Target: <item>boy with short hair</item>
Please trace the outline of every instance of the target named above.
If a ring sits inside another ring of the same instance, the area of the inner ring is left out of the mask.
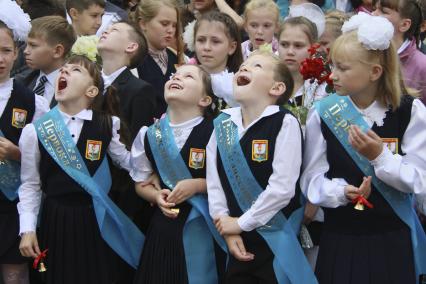
[[[286,110],[281,109],[279,105],[288,100],[292,92],[293,82],[291,75],[286,66],[276,57],[271,54],[260,51],[256,51],[243,63],[234,78],[234,98],[241,106],[224,110],[214,122],[215,130],[207,147],[207,183],[209,210],[219,232],[224,236],[231,254],[226,275],[225,283],[277,283],[289,277],[291,283],[315,283],[315,277],[297,240],[297,226],[291,227],[284,214],[288,215],[298,202],[295,188],[299,177],[302,160],[302,136],[298,120]],[[302,209],[297,209],[300,217],[295,224],[300,225],[303,214]]]
[[[101,26],[102,22],[102,17],[104,13],[105,9],[105,0],[66,0],[66,10],[71,19],[72,25],[77,35],[80,36],[95,35]]]
[[[32,20],[32,27],[28,36],[27,45],[24,52],[26,63],[33,71],[23,77],[17,76],[26,86],[34,91],[38,95],[44,96],[51,105],[55,104],[54,95],[54,88],[56,79],[60,68],[64,64],[65,59],[76,39],[76,36],[72,27],[65,19],[59,16],[46,16]]]
[[[148,83],[134,76],[129,70],[135,67],[140,63],[147,52],[147,44],[143,35],[131,25],[125,22],[120,22],[112,25],[104,32],[99,41],[98,46],[98,51],[102,58],[103,66],[102,72],[106,89],[110,86],[114,87],[120,101],[120,117],[129,127],[131,136],[133,140],[142,126],[148,126],[153,123],[155,104],[155,97],[153,87]]]

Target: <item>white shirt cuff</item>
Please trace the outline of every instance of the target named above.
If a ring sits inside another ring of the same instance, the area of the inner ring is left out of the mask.
[[[336,192],[338,201],[341,206],[345,206],[349,201],[346,196],[345,193],[345,188],[347,185],[346,181],[343,179],[336,179],[338,180],[338,184]]]
[[[31,232],[36,232],[37,220],[37,215],[35,215],[31,213],[20,213],[20,230],[19,234],[21,235],[22,233]]]
[[[393,155],[392,153],[387,147],[383,146],[383,149],[380,155],[375,159],[370,161],[371,165],[376,168],[383,167],[389,162],[389,159],[392,159]]]
[[[248,232],[253,230],[262,225],[251,216],[250,211],[248,211],[239,217],[237,222],[241,229],[244,231]]]

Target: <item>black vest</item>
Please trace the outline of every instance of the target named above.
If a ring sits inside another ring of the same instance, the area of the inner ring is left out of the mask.
[[[93,112],[93,116],[91,121],[85,120],[81,132],[79,139],[77,143],[77,147],[86,165],[91,176],[93,176],[103,160],[105,156],[112,137],[112,133],[111,128],[109,128],[104,117],[100,113]],[[48,196],[55,196],[79,193],[86,194],[88,195],[84,189],[67,174],[59,166],[47,152],[39,140],[39,148],[41,157],[40,162],[40,175],[43,192]],[[86,158],[86,149],[88,140],[93,140],[102,142],[100,154],[100,158],[93,161]]]
[[[33,93],[21,83],[14,80],[13,85],[13,89],[11,95],[1,116],[0,121],[0,128],[7,139],[8,139],[16,145],[18,145],[19,139],[24,125],[28,124],[32,122],[35,110],[35,97]],[[17,114],[19,111],[21,116],[25,113],[25,122],[21,124]]]
[[[180,152],[183,160],[191,174],[193,178],[206,178],[206,154],[205,150],[213,130],[213,122],[209,119],[205,118],[201,123],[194,127],[185,143],[182,148]],[[193,151],[198,149],[200,150],[204,150],[204,162],[203,167],[198,168],[190,167],[191,149],[193,153]],[[144,142],[146,155],[148,159],[151,163],[154,171],[160,175],[154,159],[147,135],[145,135]],[[167,186],[161,181],[162,188],[167,188]]]
[[[363,211],[355,210],[354,205],[350,203],[345,206],[334,208],[324,208],[325,216],[324,228],[330,230],[344,233],[357,234],[364,234],[388,231],[400,229],[406,226],[397,216],[390,206],[373,185],[369,200],[374,206],[373,210],[367,208]],[[337,178],[344,178],[348,183],[357,187],[362,183],[364,175],[347,153],[336,138],[321,119],[321,131],[327,143],[327,159],[330,167],[326,175],[328,179]],[[403,96],[400,107],[394,112],[390,109],[386,114],[383,126],[379,127],[374,123],[372,130],[383,138],[398,138],[398,153],[403,155],[401,148],[402,139],[411,117],[411,110],[413,101],[413,97]]]
[[[21,83],[15,80],[13,82],[13,89],[10,97],[0,118],[0,128],[6,138],[12,142],[13,144],[18,145],[19,139],[21,135],[24,125],[28,124],[32,122],[35,110],[35,97],[33,93]],[[26,112],[25,122],[23,124],[18,122],[23,120],[14,121],[18,117],[16,113],[17,111],[23,114]],[[0,192],[0,202],[8,203],[13,204]],[[17,201],[13,202],[14,205]]]
[[[159,66],[149,54],[145,57],[143,62],[137,67],[139,78],[142,79],[151,84],[156,92],[157,104],[157,108],[155,112],[156,117],[160,117],[164,113],[166,112],[167,106],[164,97],[164,87],[165,83],[169,80],[172,73],[176,72],[175,66],[178,62],[177,56],[170,50],[166,48],[168,56],[168,63],[167,70],[165,74],[163,74]]]
[[[261,187],[265,189],[268,184],[268,181],[273,172],[272,166],[275,149],[276,139],[281,129],[285,115],[292,115],[287,109],[281,109],[280,111],[270,116],[264,117],[250,127],[240,140],[240,145],[253,175]],[[235,217],[240,217],[243,213],[236,200],[226,174],[226,170],[223,166],[220,156],[220,153],[218,149],[217,162],[217,167],[219,176],[227,201],[227,205],[230,211],[230,216]],[[253,161],[252,154],[253,140],[268,140],[268,160],[260,162]],[[287,218],[296,208],[300,207],[299,199],[300,197],[300,189],[297,185],[295,195],[287,206],[282,211]],[[252,243],[264,243],[264,241],[256,231],[247,232],[243,232],[243,239]]]

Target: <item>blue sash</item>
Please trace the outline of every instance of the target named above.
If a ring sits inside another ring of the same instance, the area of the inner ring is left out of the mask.
[[[108,196],[111,183],[111,179],[107,159],[105,157],[94,177],[92,178],[77,147],[72,139],[70,134],[57,107],[55,107],[34,123],[38,138],[46,150],[60,167],[88,193],[91,195],[93,202],[96,217],[102,237],[115,252],[132,267],[137,268],[144,241],[144,236],[134,224],[111,200]]]
[[[0,161],[0,190],[10,201],[14,201],[18,196],[17,191],[21,183],[20,176],[20,164],[18,161],[8,160]],[[0,137],[5,137],[2,131],[0,129]]]
[[[318,283],[298,241],[297,237],[303,217],[303,208],[298,208],[291,216],[288,221],[281,211],[276,214],[268,223],[267,225],[257,228],[257,232],[263,237],[274,254],[275,257],[273,263],[275,273],[278,283],[287,283],[302,284]],[[229,182],[236,199],[243,212],[247,211],[263,190],[253,175],[240,146],[237,126],[232,121],[228,114],[222,113],[214,120],[215,132],[220,156]]]
[[[188,201],[193,207],[187,219],[184,227],[183,238],[188,279],[190,284],[204,283],[209,284],[213,284],[218,283],[213,237],[225,252],[226,250],[226,244],[216,229],[209,214],[207,198],[203,195],[197,194],[190,198]],[[180,180],[189,179],[193,179],[185,163],[175,142],[172,130],[169,125],[169,120],[167,115],[166,117],[157,122],[150,127],[147,132],[148,141],[160,175],[162,180],[167,187],[172,190]]]
[[[418,280],[419,275],[426,273],[426,236],[421,226],[413,205],[413,198],[412,194],[407,194],[393,188],[386,184],[376,177],[373,167],[367,159],[354,150],[348,141],[348,131],[351,124],[359,126],[364,133],[370,128],[363,118],[361,114],[357,111],[348,97],[334,94],[315,103],[315,107],[322,119],[344,148],[365,176],[372,176],[372,183],[390,205],[397,215],[411,230],[411,236],[414,255],[416,275]]]

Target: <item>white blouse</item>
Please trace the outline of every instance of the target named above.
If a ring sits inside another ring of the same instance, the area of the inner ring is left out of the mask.
[[[9,80],[5,82],[0,84],[0,118],[3,113],[6,107],[8,101],[11,96],[11,94],[13,90],[13,78],[10,78]],[[46,99],[42,96],[35,95],[35,110],[32,121],[36,120],[44,114],[49,111],[49,104]]]
[[[411,118],[401,142],[401,149],[406,155],[393,154],[387,147],[383,147],[382,153],[374,160],[370,161],[378,178],[389,185],[402,192],[420,194],[426,194],[426,109],[422,102],[417,99],[413,103],[411,113]],[[325,175],[329,169],[326,153],[326,142],[322,134],[320,116],[313,107],[308,115],[306,127],[305,152],[303,164],[304,169],[300,182],[303,193],[307,196],[311,203],[327,207],[335,208],[344,205],[348,203],[344,190],[345,186],[348,185],[347,181],[341,178],[328,179]],[[383,125],[383,121],[386,116],[387,108],[376,101],[364,110],[357,109],[363,114],[365,120],[371,128],[375,121],[377,125]]]
[[[144,140],[145,142],[145,137],[148,127],[144,126],[140,130],[133,143],[131,151],[131,166],[130,175],[135,182],[142,182],[148,179],[153,172],[153,169],[151,163],[147,157],[145,151]],[[178,124],[169,124],[173,132],[174,139],[177,146],[179,150],[181,150],[195,126],[199,125],[204,119],[201,115],[182,123]]]
[[[32,232],[36,230],[37,218],[39,211],[42,193],[41,188],[40,173],[39,169],[40,165],[40,153],[37,134],[33,124],[29,124],[23,129],[19,144],[21,155],[21,185],[18,190],[19,198],[20,201],[17,206],[20,217],[20,234],[27,232]],[[123,144],[119,141],[120,137],[119,133],[120,125],[120,119],[114,116],[112,119],[113,128],[112,133],[112,139],[108,147],[107,152],[115,164],[123,169],[130,170],[130,153]],[[73,116],[60,112],[68,129],[72,136],[73,141],[77,143],[85,120],[91,121],[93,114],[92,110],[84,110]]]
[[[295,189],[296,183],[299,177],[302,160],[302,137],[297,119],[290,115],[285,115],[281,129],[276,139],[274,155],[272,165],[273,171],[268,181],[267,187],[258,197],[249,210],[238,218],[238,223],[243,231],[250,231],[266,224],[274,215],[288,204],[295,194]],[[207,185],[209,208],[210,214],[213,218],[225,215],[229,215],[229,211],[225,194],[223,190],[217,169],[217,142],[215,134],[213,134],[207,146]],[[271,116],[279,111],[279,106],[267,106],[259,118],[254,121],[246,128],[243,127],[241,111],[240,107],[222,110],[231,116],[231,120],[237,125],[240,140],[250,128],[263,117]]]

